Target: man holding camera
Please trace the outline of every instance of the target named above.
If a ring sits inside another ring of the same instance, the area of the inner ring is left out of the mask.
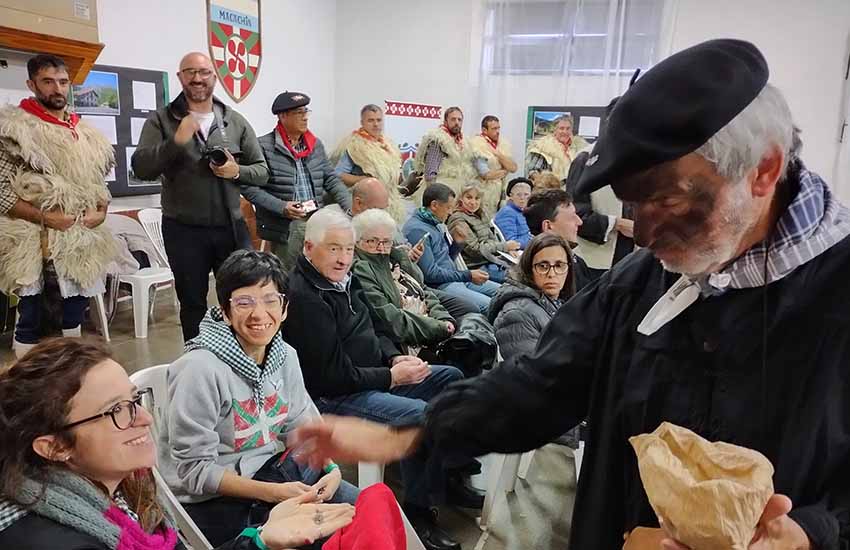
[[[242,185],[243,195],[256,206],[257,227],[259,236],[271,243],[271,251],[281,259],[288,271],[292,268],[303,247],[305,223],[312,213],[325,206],[325,193],[346,212],[352,207],[351,193],[336,173],[328,159],[322,142],[309,131],[308,124],[310,99],[305,93],[287,91],[278,95],[272,106],[272,113],[279,119],[276,128],[258,139],[269,168],[270,181],[252,185],[250,181]]]
[[[268,180],[268,170],[253,129],[243,117],[213,96],[216,80],[213,64],[204,53],[189,53],[181,61],[178,76],[184,90],[173,102],[157,111],[146,121],[132,163],[133,173],[145,180],[162,179],[163,236],[170,266],[174,274],[184,341],[197,336],[199,324],[207,308],[208,277],[211,269],[215,272],[224,260],[236,249],[250,247],[250,238],[240,208],[240,184],[264,185]]]

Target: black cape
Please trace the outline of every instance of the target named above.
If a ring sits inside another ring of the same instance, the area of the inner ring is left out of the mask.
[[[515,453],[540,447],[588,417],[589,437],[573,515],[570,550],[620,549],[625,532],[635,527],[659,525],[642,487],[635,456],[627,441],[630,436],[653,431],[664,420],[689,428],[710,440],[721,440],[759,450],[774,463],[776,492],[790,496],[795,507],[791,514],[819,550],[850,548],[850,265],[850,237],[767,288],[767,316],[762,315],[766,288],[735,290],[697,302],[651,337],[637,334],[636,325],[679,276],[666,272],[646,249],[633,253],[562,307],[542,335],[534,353],[473,380],[459,382],[446,390],[427,409],[426,435],[445,451],[476,457],[490,452]],[[767,329],[766,373],[762,373],[763,329]]]

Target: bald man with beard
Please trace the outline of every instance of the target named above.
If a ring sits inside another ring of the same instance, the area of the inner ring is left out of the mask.
[[[174,101],[153,113],[145,123],[132,163],[133,172],[143,180],[160,180],[162,184],[161,200],[163,216],[162,228],[166,251],[174,276],[184,340],[188,340],[198,335],[198,326],[207,309],[208,278],[235,249],[251,247],[249,234],[240,210],[240,185],[264,185],[268,180],[269,172],[254,131],[244,117],[213,96],[216,78],[213,64],[207,55],[193,51],[182,58],[177,75],[184,90]]]

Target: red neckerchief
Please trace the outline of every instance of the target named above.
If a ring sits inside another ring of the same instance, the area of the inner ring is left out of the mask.
[[[384,137],[376,138],[370,134],[363,128],[359,128],[359,129],[352,132],[352,133],[360,136],[368,141],[372,141],[380,144],[385,151],[390,152],[390,148],[385,141]]]
[[[490,139],[486,134],[482,132],[480,135],[484,138],[489,145],[496,151],[498,147],[498,143]]]
[[[277,125],[277,129],[284,144],[291,153],[295,159],[301,159],[310,155],[315,147],[316,139],[314,135],[309,130],[303,135],[303,139],[306,146],[305,150],[297,153],[292,146],[289,138],[283,125],[279,122]]]
[[[451,137],[452,137],[458,146],[463,150],[463,136],[460,132],[456,137],[451,133],[445,124],[443,124],[439,127],[445,132]]]
[[[49,123],[64,127],[71,131],[75,140],[79,139],[76,127],[80,119],[76,113],[68,113],[68,121],[62,120],[49,113],[39,101],[32,97],[21,100],[19,107],[29,113]]]
[[[571,145],[572,140],[571,136],[567,144],[562,143],[559,139],[558,142],[562,147],[565,153],[565,154],[569,155],[569,149]]]

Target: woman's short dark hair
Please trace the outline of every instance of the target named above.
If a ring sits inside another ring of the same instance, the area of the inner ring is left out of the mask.
[[[219,303],[222,309],[226,314],[230,314],[230,297],[236,289],[273,282],[278,292],[284,292],[286,277],[286,271],[280,259],[271,253],[245,249],[241,249],[234,252],[228,257],[217,271],[216,280],[216,292]]]
[[[564,285],[558,297],[563,300],[570,298],[575,294],[575,272],[573,254],[569,245],[561,236],[551,233],[544,233],[536,236],[530,241],[523,253],[518,264],[513,267],[510,272],[511,278],[532,288],[537,288],[534,282],[533,269],[534,256],[540,251],[553,246],[560,246],[566,253],[569,268]]]
[[[428,184],[422,195],[422,204],[424,208],[429,208],[432,202],[435,201],[443,203],[449,201],[456,196],[451,187],[441,183],[436,182],[434,183]]]

